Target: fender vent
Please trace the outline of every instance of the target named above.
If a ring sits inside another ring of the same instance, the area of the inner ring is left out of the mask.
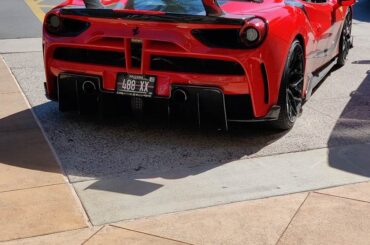
[[[239,35],[240,31],[240,29],[195,29],[193,30],[192,31],[192,35],[203,44],[208,47],[216,48],[237,49],[246,49],[246,46],[242,43]]]
[[[227,75],[243,75],[245,74],[244,70],[240,64],[236,62],[219,60],[207,59],[201,59],[186,57],[157,56],[151,56],[151,69],[159,71],[165,71],[189,73],[208,74]]]
[[[125,63],[124,52],[105,51],[99,50],[84,49],[76,48],[69,48],[63,47],[61,48],[57,48],[54,53],[54,58],[58,60],[80,63],[91,64],[110,66],[119,67],[125,67]]]

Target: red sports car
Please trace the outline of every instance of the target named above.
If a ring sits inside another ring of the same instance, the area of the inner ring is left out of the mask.
[[[102,8],[96,9],[86,8],[82,0],[69,0],[51,10],[44,18],[43,42],[46,79],[45,87],[48,98],[59,102],[60,111],[77,110],[87,112],[104,109],[111,103],[127,105],[134,111],[152,110],[153,105],[160,105],[169,115],[186,116],[193,115],[199,125],[216,122],[227,130],[229,122],[269,121],[275,128],[290,129],[301,112],[303,102],[309,98],[314,88],[333,67],[344,65],[349,50],[352,45],[351,33],[353,0],[149,0],[102,0]]]

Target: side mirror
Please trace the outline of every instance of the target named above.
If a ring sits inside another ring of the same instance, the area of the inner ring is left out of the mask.
[[[351,6],[355,4],[356,2],[356,0],[338,0],[338,4],[341,6]]]

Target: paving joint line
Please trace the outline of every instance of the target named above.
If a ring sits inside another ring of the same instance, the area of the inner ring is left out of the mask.
[[[343,199],[354,201],[361,202],[365,203],[370,204],[370,201],[361,200],[353,198],[346,197],[334,195],[333,194],[323,193],[318,190],[317,191],[313,191],[313,193],[317,194],[322,195],[338,198]],[[366,183],[365,181],[364,183]]]
[[[14,192],[19,191],[23,191],[41,188],[51,187],[52,186],[65,185],[68,183],[62,182],[64,183],[59,183],[44,185],[37,186],[25,188],[16,189],[12,190],[0,191],[0,195],[6,193]]]
[[[84,245],[85,244],[93,237],[105,227],[107,225],[104,225],[102,226],[95,232],[84,241],[81,245]]]
[[[14,239],[6,240],[0,240],[0,244],[8,242],[24,240],[25,239],[30,239],[34,238],[47,236],[51,235],[58,234],[66,232],[70,232],[73,231],[86,229],[88,227],[85,227],[81,228],[73,229],[69,229],[62,231],[52,232],[39,235],[33,235],[25,237],[18,238]]]
[[[113,224],[108,225],[110,226],[121,229],[133,232],[142,234],[155,237],[163,239],[172,241],[177,242],[184,243],[182,244],[194,245],[194,244],[174,239],[161,236],[153,234],[140,231],[130,229],[123,227],[118,226]]]
[[[315,111],[332,119],[337,121],[338,122],[340,120],[347,120],[344,118],[335,118],[331,115],[323,112],[311,106],[307,105],[309,108]],[[347,126],[350,127],[352,129],[354,129],[359,132],[362,132],[361,129],[357,129],[357,127],[349,125]],[[357,120],[360,121],[369,121],[367,120]]]
[[[239,160],[251,159],[258,158],[269,157],[273,156],[277,156],[281,155],[299,153],[303,153],[316,150],[327,149],[334,149],[339,148],[352,146],[359,145],[370,144],[370,140],[369,142],[359,143],[342,144],[331,146],[325,145],[327,146],[309,148],[302,151],[303,150],[295,150],[287,152],[275,153],[264,155],[258,156],[254,156],[238,159]],[[357,131],[359,131],[358,129]]]
[[[21,131],[19,132],[31,131],[36,130],[39,128],[32,126],[28,127],[23,127],[11,129],[0,129],[0,134],[12,132],[16,132]]]
[[[18,51],[6,52],[0,52],[0,55],[4,55],[15,54],[19,54],[34,53],[42,53],[42,50],[38,50],[40,51],[20,51],[16,52]]]
[[[304,204],[310,195],[311,192],[309,192],[305,198],[297,209],[293,216],[286,227],[285,228],[284,230],[275,244],[276,245],[278,245],[284,235],[287,231],[289,227],[298,213],[301,209]]]
[[[0,90],[0,94],[6,95],[15,94],[21,94],[18,92],[1,92]]]

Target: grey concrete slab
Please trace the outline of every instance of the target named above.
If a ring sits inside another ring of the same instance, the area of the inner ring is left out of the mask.
[[[43,64],[43,57],[42,50],[37,51],[35,46],[35,49],[31,52],[17,52],[17,48],[9,49],[10,50],[6,54],[2,54],[3,57],[6,58],[8,66],[12,69],[16,69],[19,68],[23,69],[28,68],[37,68],[34,70],[42,72],[44,71]],[[41,39],[20,39],[22,44],[19,46],[32,46],[34,43],[36,47],[41,47]],[[6,43],[9,40],[5,40]]]
[[[153,175],[122,176],[75,183],[74,186],[86,209],[93,224],[96,225],[123,220],[149,216],[222,204],[244,200],[255,199],[298,192],[368,180],[370,176],[370,158],[369,145],[353,145],[344,147],[317,150],[235,161],[224,165],[212,166],[206,165],[180,170],[174,170],[162,173],[157,177]],[[176,178],[181,175],[188,176],[183,178]]]
[[[42,26],[40,22],[30,9],[26,4],[24,0],[2,0],[0,10],[0,39],[30,38],[39,37],[41,36]]]
[[[41,38],[23,38],[21,39],[6,39],[0,40],[0,54],[8,53],[27,52],[42,52],[42,43]]]

